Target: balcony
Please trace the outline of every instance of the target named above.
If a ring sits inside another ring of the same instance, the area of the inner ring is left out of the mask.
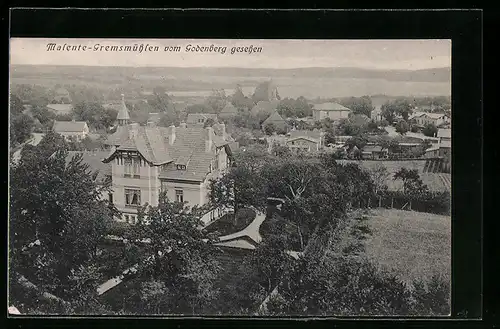
[[[142,177],[138,174],[128,174],[126,173],[122,176],[125,178],[141,179],[140,178]]]

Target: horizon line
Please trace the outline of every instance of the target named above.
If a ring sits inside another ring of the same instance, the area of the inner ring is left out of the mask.
[[[82,64],[78,65],[74,64],[40,64],[18,63],[16,64],[10,63],[10,66],[45,66],[68,67],[96,67],[119,68],[132,68],[136,69],[147,68],[164,68],[187,69],[238,69],[261,70],[265,69],[274,70],[279,70],[310,69],[356,69],[378,71],[409,71],[407,72],[421,71],[437,69],[451,69],[451,66],[441,66],[417,69],[381,68],[374,68],[358,66],[303,66],[284,68],[262,67],[249,67],[227,66],[169,66],[145,65],[141,66],[113,65],[90,65]]]

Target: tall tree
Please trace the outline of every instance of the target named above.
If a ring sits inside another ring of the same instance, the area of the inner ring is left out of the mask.
[[[217,296],[217,291],[214,286],[216,276],[219,271],[219,265],[215,258],[216,248],[212,245],[212,241],[199,228],[201,224],[199,219],[204,210],[196,206],[189,210],[184,203],[169,201],[165,193],[161,193],[158,207],[146,206],[139,210],[138,223],[133,229],[126,232],[124,236],[134,244],[142,245],[145,252],[153,257],[151,264],[144,264],[141,270],[143,276],[160,283],[160,288],[165,289],[169,301],[165,304],[166,308],[161,311],[165,314],[197,314]],[[148,244],[141,243],[146,239],[150,240]]]
[[[22,143],[29,139],[34,126],[34,120],[29,116],[22,113],[18,115],[11,118],[10,127],[10,141],[12,146],[14,146]]]
[[[371,113],[374,109],[374,106],[372,104],[371,98],[368,96],[365,96],[361,97],[351,97],[346,99],[342,101],[341,102],[342,105],[352,110],[354,114],[359,114],[364,115],[368,117],[370,117]]]
[[[95,289],[101,278],[99,270],[93,265],[98,253],[98,246],[103,241],[107,226],[111,219],[110,205],[100,197],[109,190],[109,183],[97,182],[97,173],[92,172],[87,164],[83,164],[81,156],[77,156],[67,162],[67,152],[63,149],[48,157],[44,156],[47,150],[21,157],[19,163],[11,167],[9,241],[10,271],[27,277],[38,286],[66,300],[70,300],[77,311],[84,311],[78,306],[95,300]]]

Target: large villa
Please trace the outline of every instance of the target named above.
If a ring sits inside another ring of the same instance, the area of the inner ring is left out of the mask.
[[[108,197],[122,214],[118,220],[133,224],[137,221],[137,211],[140,206],[147,204],[157,207],[160,193],[164,191],[169,199],[181,202],[186,202],[188,207],[207,204],[209,180],[220,175],[230,166],[232,138],[226,133],[224,124],[215,124],[211,127],[189,127],[183,122],[180,126],[160,127],[154,125],[142,126],[129,122],[129,112],[123,100],[122,105],[117,117],[118,126],[116,132],[107,139],[106,144],[109,150],[100,161],[106,166],[107,175],[111,177],[113,190]],[[208,221],[212,220],[218,214],[210,213]]]

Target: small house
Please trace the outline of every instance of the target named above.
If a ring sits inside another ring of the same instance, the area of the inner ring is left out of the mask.
[[[388,157],[388,150],[383,148],[381,147],[383,146],[375,145],[366,145],[362,150],[362,155],[363,159],[369,159],[373,160],[380,159],[384,159]]]
[[[279,132],[280,131],[286,131],[288,126],[286,122],[281,116],[276,109],[262,124],[262,128],[265,129],[266,125],[273,124]]]
[[[82,121],[55,121],[53,127],[53,131],[63,136],[66,140],[74,139],[80,141],[84,139],[89,133],[89,128],[86,122]]]
[[[336,103],[330,102],[326,102],[328,103],[316,104],[313,107],[313,117],[315,121],[321,121],[327,118],[333,121],[337,121],[343,119],[348,119],[349,115],[352,111],[348,108]]]

